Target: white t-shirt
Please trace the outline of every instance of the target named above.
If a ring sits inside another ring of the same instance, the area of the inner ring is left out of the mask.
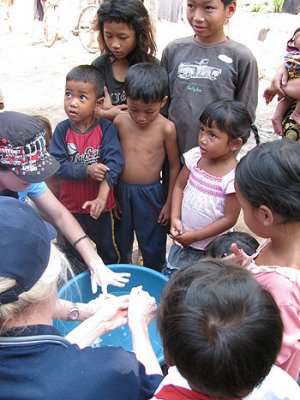
[[[269,373],[262,383],[243,399],[246,400],[300,400],[300,388],[294,379],[288,374],[280,368],[274,365]],[[159,386],[156,391],[157,394],[163,386],[169,385],[173,385],[185,388],[191,390],[189,385],[185,378],[182,377],[176,367],[170,367],[168,373]]]
[[[181,211],[181,218],[182,226],[184,231],[195,231],[207,226],[224,216],[225,199],[226,195],[235,193],[234,184],[235,168],[223,177],[213,176],[198,168],[197,164],[201,156],[200,148],[196,147],[183,154],[185,164],[190,173],[187,183],[184,189]],[[202,250],[204,250],[206,247],[216,236],[214,236],[192,243],[191,247]]]

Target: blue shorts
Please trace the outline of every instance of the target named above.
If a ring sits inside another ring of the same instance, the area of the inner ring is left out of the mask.
[[[150,268],[160,271],[165,266],[166,258],[166,246],[167,228],[158,224],[157,221],[161,210],[165,202],[165,198],[163,188],[160,182],[156,182],[152,184],[132,184],[120,181],[117,185],[117,197],[120,203],[122,215],[120,223],[116,223],[117,241],[121,256],[121,263],[129,263],[131,259],[134,239],[134,233],[135,233],[143,258],[144,265]]]
[[[168,277],[170,277],[178,270],[182,268],[190,265],[198,261],[206,255],[204,250],[195,249],[189,246],[185,247],[181,247],[173,243],[170,249],[166,267],[161,272]]]

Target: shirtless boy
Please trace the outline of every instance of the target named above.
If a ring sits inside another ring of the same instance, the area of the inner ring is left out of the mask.
[[[160,114],[160,110],[167,102],[168,80],[166,72],[162,67],[151,63],[139,63],[130,67],[125,80],[125,91],[127,99],[128,112],[119,114],[114,121],[124,153],[125,167],[120,177],[117,187],[117,197],[119,201],[121,214],[120,224],[117,229],[118,233],[119,248],[121,252],[121,262],[128,263],[131,259],[134,236],[135,232],[145,266],[161,271],[165,263],[167,226],[170,216],[171,197],[176,178],[179,172],[180,166],[177,144],[177,138],[175,125]],[[170,164],[168,192],[166,198],[159,176],[166,156]]]

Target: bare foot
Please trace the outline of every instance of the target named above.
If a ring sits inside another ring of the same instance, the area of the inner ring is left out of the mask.
[[[287,111],[291,105],[293,101],[293,99],[287,96],[285,98],[281,99],[278,103],[274,114],[271,120],[274,130],[275,134],[282,136],[283,134],[283,129],[282,122]]]
[[[276,114],[274,114],[271,120],[275,134],[276,134],[282,137],[283,133],[282,119],[277,117]]]

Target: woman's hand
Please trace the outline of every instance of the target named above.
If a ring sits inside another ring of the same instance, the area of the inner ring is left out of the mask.
[[[77,344],[81,349],[91,345],[102,335],[127,323],[128,319],[127,320],[129,297],[127,294],[126,296],[114,297],[107,298],[100,302],[99,303],[99,309],[91,317],[87,319],[69,333],[66,337],[66,339],[73,343]]]
[[[98,303],[99,308],[94,315],[99,318],[99,321],[102,325],[103,323],[104,331],[98,335],[100,335],[115,329],[127,323],[128,319],[127,317],[128,311],[129,299],[129,295],[120,296],[116,297],[114,296],[106,298]]]
[[[91,276],[91,281],[92,293],[97,293],[98,285],[102,287],[102,292],[106,297],[108,293],[107,290],[107,285],[111,285],[119,287],[124,287],[127,282],[129,281],[130,273],[127,272],[117,273],[106,267],[101,258],[97,255],[89,265]]]
[[[272,80],[271,86],[274,91],[281,97],[279,98],[285,97],[285,93],[283,89],[287,84],[288,80],[288,74],[287,69],[285,66],[285,64],[282,64],[277,70]]]

